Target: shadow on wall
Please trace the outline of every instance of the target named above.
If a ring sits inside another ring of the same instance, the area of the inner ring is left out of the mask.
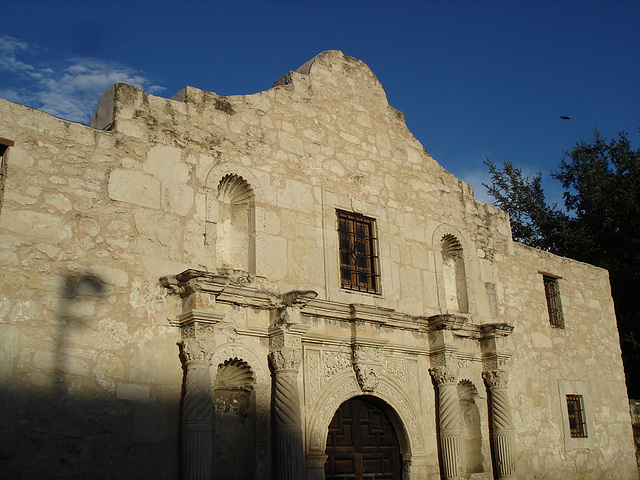
[[[91,274],[69,274],[64,277],[58,301],[58,320],[55,325],[54,332],[54,346],[55,356],[53,373],[55,377],[55,388],[54,397],[61,398],[66,396],[69,389],[65,372],[69,372],[73,367],[69,368],[68,347],[68,340],[74,335],[74,331],[86,326],[91,322],[96,303],[109,295],[111,288],[98,276]]]
[[[19,358],[9,372],[10,381],[0,386],[0,478],[31,479],[134,479],[175,480],[181,478],[181,385],[171,385],[171,395],[161,389],[166,386],[149,383],[130,383],[130,367],[124,358],[131,355],[131,342],[126,336],[112,343],[111,336],[119,334],[99,322],[101,308],[116,301],[115,288],[98,275],[86,273],[70,273],[62,279],[57,296],[57,315],[53,324],[33,317],[29,324],[20,325],[20,342],[28,343],[30,338],[51,337],[44,343],[52,351],[41,352],[50,361],[38,363]],[[217,436],[216,453],[232,461],[216,470],[224,470],[224,478],[255,479],[256,464],[245,457],[264,454],[256,446],[256,419],[270,418],[271,411],[261,411],[255,401],[251,374],[245,362],[230,358],[219,366],[211,394],[216,410],[215,422],[227,432],[235,432],[235,438]],[[267,435],[266,420],[257,422],[263,435]],[[179,348],[175,345],[175,366],[180,369]],[[110,343],[104,351],[98,346],[101,341]],[[34,345],[30,350],[33,357],[39,355]],[[253,433],[245,431],[248,424]],[[114,362],[110,372],[108,362]]]
[[[114,302],[114,288],[97,275],[72,273],[64,277],[57,294],[56,317],[52,325],[34,317],[20,327],[21,355],[28,355],[33,361],[18,358],[9,374],[9,382],[0,385],[0,478],[31,479],[124,479],[133,478],[176,479],[180,477],[179,456],[179,399],[171,399],[150,385],[135,385],[124,383],[128,373],[121,367],[115,369],[115,381],[96,368],[99,352],[95,343],[109,335],[94,324],[94,313],[102,302]],[[101,357],[113,360],[113,365],[125,365],[118,357],[118,350]],[[43,337],[45,347],[29,346],[30,341]],[[178,350],[176,346],[176,364],[179,365]],[[46,335],[53,336],[46,342]]]
[[[177,406],[158,402],[128,400],[66,397],[62,399],[51,392],[35,392],[10,388],[0,391],[3,405],[0,423],[0,478],[29,479],[179,479],[179,444]]]

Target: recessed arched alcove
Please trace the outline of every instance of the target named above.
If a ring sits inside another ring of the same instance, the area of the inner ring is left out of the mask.
[[[215,412],[214,427],[214,478],[252,479],[256,478],[256,422],[255,375],[246,361],[236,358],[226,360],[218,365],[213,388]]]
[[[441,240],[442,270],[442,277],[444,289],[446,305],[447,312],[469,313],[469,308],[467,289],[466,274],[462,244],[455,236],[449,233],[444,235]]]
[[[484,471],[482,449],[482,438],[480,413],[476,401],[478,396],[476,387],[470,380],[461,380],[457,388],[461,414],[463,422],[463,464],[465,465],[466,473],[480,473]]]
[[[220,181],[217,188],[218,210],[216,249],[216,261],[218,269],[230,268],[255,274],[255,206],[253,189],[244,178],[236,174],[226,174]]]

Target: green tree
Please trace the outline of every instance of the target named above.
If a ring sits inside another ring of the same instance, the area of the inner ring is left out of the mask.
[[[640,398],[640,379],[637,373],[640,369],[640,266],[640,149],[633,150],[624,132],[620,133],[617,139],[605,140],[596,129],[592,141],[582,140],[563,157],[552,177],[562,183],[565,212],[547,203],[541,186],[542,174],[538,173],[531,179],[523,175],[521,170],[506,161],[500,168],[488,159],[484,162],[489,169],[491,184],[486,186],[496,205],[510,213],[514,240],[555,253],[605,268],[609,271],[627,380],[628,393],[631,398]]]

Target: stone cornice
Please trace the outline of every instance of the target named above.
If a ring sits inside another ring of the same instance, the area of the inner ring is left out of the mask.
[[[506,323],[475,324],[471,322],[470,316],[466,315],[441,314],[432,316],[428,318],[429,326],[429,331],[448,330],[458,337],[462,337],[483,340],[494,338],[506,337],[512,333],[514,327]]]
[[[481,339],[485,339],[505,337],[509,336],[513,331],[514,327],[512,325],[505,323],[492,323],[490,324],[486,324],[479,326],[482,333]]]
[[[177,320],[174,325],[182,327],[195,323],[195,322],[202,323],[214,324],[224,319],[224,314],[217,313],[213,311],[208,311],[192,309],[177,315]]]
[[[159,283],[184,298],[194,293],[214,296],[214,302],[231,304],[266,310],[271,310],[294,307],[302,317],[314,317],[332,319],[347,322],[364,322],[376,325],[425,333],[446,330],[456,336],[484,341],[509,336],[514,327],[506,323],[495,323],[480,325],[472,323],[470,315],[452,314],[441,314],[428,317],[411,315],[388,308],[357,303],[347,304],[317,298],[317,293],[311,290],[293,291],[282,294],[265,290],[235,279],[241,272],[235,272],[233,276],[191,269],[173,276],[162,277]],[[200,307],[196,314],[204,319],[209,315],[212,321],[222,320],[213,313],[209,314]],[[183,324],[192,314],[186,312],[178,317],[177,324]],[[194,304],[191,311],[196,312],[195,307],[201,304]]]

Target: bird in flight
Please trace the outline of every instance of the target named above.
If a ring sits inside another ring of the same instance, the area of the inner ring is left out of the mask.
[[[571,118],[568,116],[561,116],[559,117],[563,120],[568,120]]]

